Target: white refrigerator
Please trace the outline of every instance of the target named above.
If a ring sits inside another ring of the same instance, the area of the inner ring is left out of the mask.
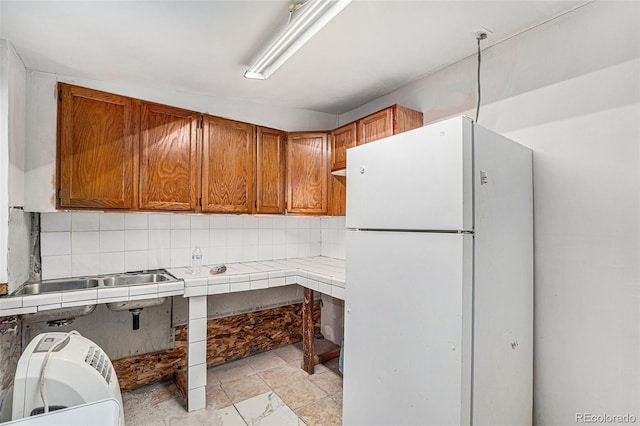
[[[533,228],[532,151],[461,116],[350,149],[347,156],[346,278],[344,362],[343,424],[350,426],[365,425],[530,425],[532,421],[533,329]]]

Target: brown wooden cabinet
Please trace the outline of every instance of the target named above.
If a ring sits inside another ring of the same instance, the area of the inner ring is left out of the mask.
[[[139,102],[130,98],[59,83],[58,131],[58,208],[86,208],[131,209],[137,208],[137,170],[139,126]]]
[[[361,119],[357,121],[358,129],[358,136],[357,145],[360,145],[393,135],[393,112],[391,107],[378,112]]]
[[[328,198],[328,178],[329,174],[328,137],[327,133],[321,132],[297,132],[288,134],[287,151],[287,211],[291,213],[316,215],[327,214]]]
[[[346,150],[357,145],[357,123],[354,122],[341,127],[332,131],[331,134],[331,170],[346,169]]]
[[[254,173],[255,127],[251,124],[204,115],[203,121],[202,182],[202,212],[253,213],[255,204],[254,179]]]
[[[199,188],[199,165],[198,124],[201,114],[195,112],[162,105],[144,102],[141,109],[140,168],[139,181],[140,209],[190,211],[194,211],[198,208]]]
[[[357,121],[358,127],[357,145],[365,144],[382,138],[394,135],[423,126],[423,113],[398,105],[393,105],[361,119]]]
[[[256,133],[257,137],[256,150],[256,213],[281,214],[285,212],[285,163],[286,151],[285,147],[286,137],[286,132],[278,130],[262,127],[258,127]]]
[[[423,126],[423,113],[398,105],[393,105],[382,110],[332,131],[332,171],[346,168],[346,150],[351,147],[349,143],[353,144],[353,127],[357,128],[356,145],[360,145]],[[346,177],[332,174],[329,178],[329,215],[346,215]]]

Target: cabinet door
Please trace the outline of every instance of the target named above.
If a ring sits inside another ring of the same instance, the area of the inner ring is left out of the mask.
[[[285,145],[286,133],[282,131],[261,127],[257,127],[257,151],[256,172],[257,176],[256,183],[256,213],[272,213],[279,214],[284,213],[285,207]]]
[[[137,207],[137,189],[136,182],[139,126],[139,102],[129,98],[60,83],[59,88],[58,131],[58,186],[59,192],[58,207],[86,207],[116,209],[131,209]]]
[[[157,104],[143,103],[141,114],[140,171],[140,185],[139,189],[141,209],[175,210],[195,210],[197,206],[198,190],[198,162],[197,125],[200,114],[194,112]]]
[[[202,179],[202,211],[209,212],[244,213],[252,213],[254,208],[254,163],[255,133],[254,126],[250,124],[204,115]]]
[[[327,206],[328,154],[327,133],[289,133],[287,148],[287,211],[291,213],[310,214],[327,214]]]
[[[358,121],[358,140],[357,144],[360,145],[393,135],[393,108],[389,106],[389,108],[370,115]]]
[[[356,123],[352,123],[334,130],[331,134],[331,170],[346,169],[346,149],[356,146],[357,138],[357,127]]]

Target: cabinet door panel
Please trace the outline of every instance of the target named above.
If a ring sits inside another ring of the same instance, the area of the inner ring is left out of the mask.
[[[290,133],[287,145],[287,210],[292,213],[313,214],[327,214],[327,209],[328,152],[327,133]]]
[[[137,155],[139,108],[139,104],[132,99],[120,96],[64,84],[60,84],[59,129],[59,207],[94,207],[120,209],[136,208],[134,179]]]
[[[367,143],[386,137],[393,135],[393,114],[392,107],[386,109],[370,115],[358,121],[358,145]]]
[[[352,123],[334,130],[331,134],[331,169],[334,170],[342,169],[346,168],[346,153],[347,149],[356,146],[357,138],[357,127],[356,123]]]
[[[211,212],[252,213],[254,206],[254,192],[253,188],[254,174],[254,157],[255,141],[253,125],[204,115],[202,187],[202,211]]]
[[[257,213],[283,213],[285,206],[285,141],[286,133],[278,130],[258,127],[257,132],[257,158],[256,169],[257,177],[256,181],[257,185]]]
[[[195,210],[197,206],[198,174],[197,123],[200,114],[190,111],[145,102],[142,106],[141,119],[140,176],[140,209],[176,210]]]

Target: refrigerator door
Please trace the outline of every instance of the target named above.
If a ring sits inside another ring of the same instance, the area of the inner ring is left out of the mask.
[[[473,230],[472,193],[472,121],[465,117],[457,117],[347,150],[347,211],[346,228],[413,230]]]
[[[343,425],[454,425],[469,424],[471,393],[471,323],[472,249],[473,239],[472,235],[407,232],[347,231],[346,308],[345,323]]]

